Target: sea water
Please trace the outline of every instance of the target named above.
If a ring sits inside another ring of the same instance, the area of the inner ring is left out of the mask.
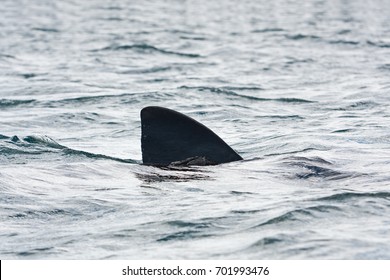
[[[247,1],[195,1],[75,0],[53,1],[1,0],[0,11],[0,254],[2,259],[390,259],[390,4],[387,0]],[[139,110],[150,105],[167,107],[186,114],[212,129],[243,157],[243,161],[215,166],[195,167],[184,170],[167,170],[142,165]]]

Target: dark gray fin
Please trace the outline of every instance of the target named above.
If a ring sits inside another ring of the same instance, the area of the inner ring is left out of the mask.
[[[237,153],[210,129],[193,119],[176,111],[161,107],[151,106],[141,110],[141,114],[142,134],[141,139],[143,164],[157,166],[167,166],[174,162],[184,161],[188,159],[204,157],[204,161],[209,165],[237,161],[243,159]]]

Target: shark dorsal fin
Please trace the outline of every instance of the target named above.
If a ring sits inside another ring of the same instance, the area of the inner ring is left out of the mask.
[[[243,159],[236,152],[211,130],[202,124],[191,118],[183,114],[170,109],[154,106],[150,106],[141,110],[141,116],[142,134],[141,139],[143,163],[146,165],[161,166],[166,166],[172,163],[184,161],[191,158],[204,158],[207,164],[217,164],[235,161]]]

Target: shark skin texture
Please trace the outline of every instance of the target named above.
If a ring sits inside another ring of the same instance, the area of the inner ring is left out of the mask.
[[[236,153],[233,149],[211,130],[197,121],[179,112],[166,108],[155,106],[146,107],[141,110],[141,127],[142,131],[141,140],[142,156],[144,165],[159,166],[187,166],[196,165],[200,166],[207,165],[214,165],[242,160],[242,157]]]

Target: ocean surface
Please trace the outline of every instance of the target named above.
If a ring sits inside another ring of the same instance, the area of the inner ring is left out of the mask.
[[[251,1],[163,1],[97,0],[91,1],[1,0],[0,12],[0,259],[390,259],[390,2],[385,0]],[[195,167],[184,170],[167,170],[142,165],[140,110],[149,105],[163,106],[185,113],[212,129],[243,157],[243,161],[215,166]]]

